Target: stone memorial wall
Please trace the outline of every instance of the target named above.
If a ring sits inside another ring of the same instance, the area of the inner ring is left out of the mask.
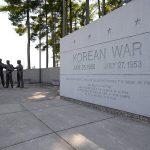
[[[149,10],[150,0],[132,0],[131,2],[103,17],[61,39],[61,59],[60,82],[60,95],[66,97],[88,102],[133,113],[150,117],[150,8]]]

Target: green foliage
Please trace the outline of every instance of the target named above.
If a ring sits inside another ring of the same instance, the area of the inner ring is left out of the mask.
[[[123,4],[123,0],[108,0],[106,5],[109,12],[114,10],[122,6]]]
[[[27,29],[26,26],[25,26],[21,24],[19,25],[15,28],[16,33],[17,33],[21,36],[25,33]]]

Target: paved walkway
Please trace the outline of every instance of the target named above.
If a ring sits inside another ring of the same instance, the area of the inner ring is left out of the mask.
[[[58,87],[46,87],[30,86],[23,89],[4,89],[0,87],[0,150],[150,150],[150,124],[141,122],[133,121],[129,119],[107,113],[102,112],[62,100],[59,98]]]

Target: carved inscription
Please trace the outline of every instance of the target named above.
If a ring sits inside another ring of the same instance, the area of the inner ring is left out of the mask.
[[[100,47],[96,49],[95,49],[91,47],[91,50],[83,50],[73,53],[73,70],[76,71],[97,70],[99,66],[96,66],[96,62],[99,62],[100,65],[104,65],[101,67],[106,70],[113,69],[138,69],[142,68],[143,64],[142,60],[141,58],[143,53],[142,50],[142,42],[138,41],[134,42],[130,43],[131,44],[127,43],[118,45],[114,45],[107,47],[104,45],[102,48],[100,44]],[[110,57],[111,59],[113,61],[110,61]],[[125,59],[127,61],[122,61]],[[101,63],[101,62],[105,62],[106,63]]]
[[[132,91],[129,91],[129,89],[123,89],[117,88],[115,87],[124,86],[131,86],[138,87],[145,86],[148,88],[150,88],[150,80],[135,80],[111,79],[106,79],[98,78],[100,79],[85,78],[81,78],[75,77],[77,78],[69,77],[66,79],[70,81],[70,82],[74,82],[78,83],[77,89],[76,89],[79,94],[87,97],[94,98],[100,98],[106,100],[132,100]],[[81,83],[83,84],[80,84]]]

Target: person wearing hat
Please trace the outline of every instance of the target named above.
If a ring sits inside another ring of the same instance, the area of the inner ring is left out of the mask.
[[[13,82],[12,77],[12,73],[14,70],[14,69],[13,65],[11,65],[9,60],[6,61],[7,64],[5,65],[6,71],[6,88],[10,87],[9,86],[9,82],[10,83],[12,88],[13,88]]]
[[[0,59],[0,74],[1,82],[4,88],[5,84],[3,71],[3,68],[5,68],[5,66],[2,62],[2,59]]]
[[[23,67],[21,63],[21,60],[17,60],[17,65],[18,63],[17,67],[14,68],[17,69],[17,89],[19,87],[23,88],[24,87],[23,76]]]

